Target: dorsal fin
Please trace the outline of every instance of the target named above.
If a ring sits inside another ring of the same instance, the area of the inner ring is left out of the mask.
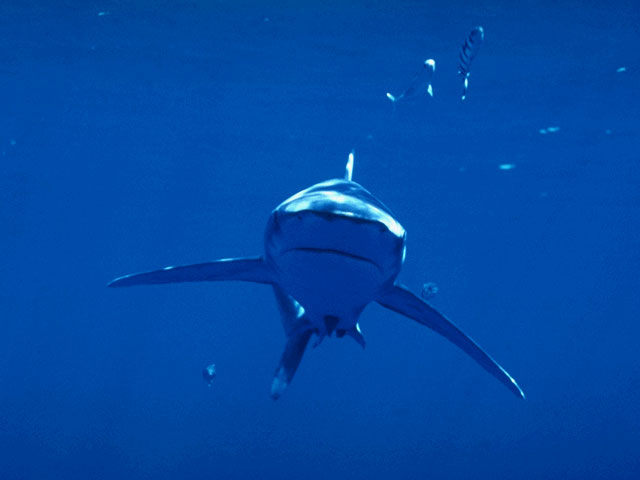
[[[345,169],[345,180],[350,181],[352,181],[353,170],[354,160],[354,155],[355,151],[353,149],[349,154],[347,163]]]

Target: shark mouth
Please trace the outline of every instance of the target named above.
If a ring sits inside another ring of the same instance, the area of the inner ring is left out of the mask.
[[[333,249],[324,248],[304,247],[296,247],[285,251],[284,253],[295,251],[307,252],[325,254],[332,254],[341,256],[368,263],[374,266],[381,271],[383,270],[380,265],[368,258],[339,250]]]

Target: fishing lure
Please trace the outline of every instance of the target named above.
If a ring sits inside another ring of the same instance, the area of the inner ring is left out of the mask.
[[[459,69],[458,73],[463,77],[463,87],[462,99],[463,101],[466,97],[468,86],[468,81],[470,73],[470,67],[473,60],[476,56],[484,40],[484,31],[481,25],[473,28],[465,40],[461,48],[459,58]]]

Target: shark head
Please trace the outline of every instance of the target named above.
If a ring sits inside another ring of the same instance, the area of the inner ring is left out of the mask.
[[[332,179],[312,186],[290,197],[273,210],[268,222],[265,234],[265,258],[278,276],[278,283],[305,308],[314,323],[335,324],[341,329],[353,328],[360,311],[384,289],[393,283],[399,273],[405,257],[405,230],[386,206],[360,185],[350,180]]]

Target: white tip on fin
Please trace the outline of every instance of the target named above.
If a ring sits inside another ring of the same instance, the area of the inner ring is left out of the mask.
[[[427,59],[424,63],[425,68],[429,69],[427,76],[428,85],[427,87],[427,91],[430,96],[433,97],[433,88],[431,82],[432,79],[435,72],[436,67],[436,63],[434,59]]]
[[[272,382],[271,389],[271,396],[275,401],[279,398],[288,386],[286,371],[284,367],[280,367],[277,372]]]
[[[349,154],[347,163],[345,169],[345,180],[350,181],[352,181],[353,170],[354,160],[354,150],[352,150]]]

